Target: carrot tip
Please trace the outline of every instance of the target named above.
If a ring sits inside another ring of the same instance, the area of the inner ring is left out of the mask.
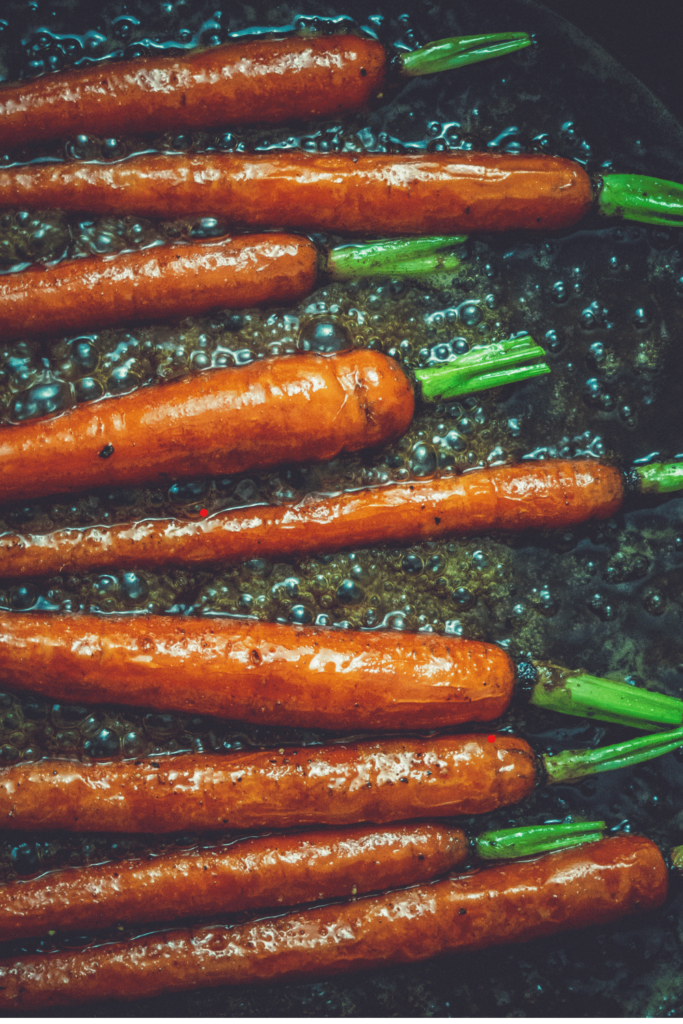
[[[485,346],[476,346],[463,355],[456,357],[446,365],[416,369],[414,373],[421,386],[422,396],[426,402],[453,398],[507,384],[518,382],[548,373],[550,369],[544,360],[545,352],[529,335]]]
[[[511,32],[507,33],[488,34],[448,38],[432,42],[419,49],[401,56],[402,74],[410,77],[450,70],[515,52],[531,45],[531,40],[528,34],[523,32]]]
[[[674,751],[683,745],[683,728],[681,728],[593,750],[568,750],[555,755],[543,755],[542,760],[547,773],[548,784],[571,783],[593,774],[632,766]]]
[[[489,860],[509,859],[534,855],[598,840],[602,838],[605,827],[605,821],[571,823],[567,822],[535,826],[527,826],[489,831],[481,834],[474,842],[475,851],[480,859]]]
[[[680,227],[683,223],[683,185],[665,180],[641,175],[610,174],[603,177],[597,201],[598,212],[605,216],[673,227]]]
[[[461,261],[456,255],[440,251],[465,243],[468,239],[466,235],[414,237],[412,238],[385,239],[363,244],[347,244],[330,249],[327,261],[327,273],[335,280],[346,280],[365,276],[378,277],[420,276],[425,274],[454,271],[459,268]]]
[[[535,663],[538,679],[531,692],[530,703],[559,713],[611,722],[649,731],[657,731],[683,725],[683,701],[667,695],[635,687],[623,682],[591,676],[581,671],[574,672],[549,663]]]
[[[683,461],[681,462],[659,463],[652,463],[632,468],[638,490],[642,493],[664,494],[678,491],[683,489]]]

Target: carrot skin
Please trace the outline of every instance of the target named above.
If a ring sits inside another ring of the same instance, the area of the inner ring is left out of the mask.
[[[535,755],[525,740],[501,734],[490,740],[486,735],[464,734],[449,736],[371,740],[305,748],[290,748],[223,755],[186,755],[103,764],[56,760],[20,764],[0,769],[0,816],[6,828],[40,830],[55,828],[81,832],[133,832],[164,833],[182,830],[276,828],[327,824],[342,825],[369,822],[377,824],[412,819],[481,813],[519,802],[532,792],[536,781]]]
[[[289,304],[308,294],[316,284],[318,255],[315,246],[305,238],[282,234],[238,237],[211,244],[166,245],[110,257],[97,256],[62,262],[50,268],[36,267],[0,278],[0,340],[7,340],[34,335],[54,334],[87,328],[97,328],[198,315],[219,307],[238,308],[267,304]]]
[[[102,928],[108,925],[166,921],[340,898],[421,882],[444,873],[467,861],[470,845],[463,831],[436,824],[407,824],[379,829],[369,826],[252,838],[225,847],[189,853],[168,853],[152,859],[119,862],[51,872],[35,879],[10,882],[0,886],[0,933],[5,940],[44,935],[50,930],[73,931]]]
[[[389,536],[395,544],[412,543],[444,536],[488,531],[562,528],[591,519],[609,518],[623,505],[624,479],[618,469],[591,460],[577,461],[549,460],[512,466],[499,466],[462,475],[395,485],[326,498],[307,498],[297,505],[259,506],[219,513],[198,522],[169,519],[78,529],[64,529],[45,534],[29,535],[7,534],[0,536],[0,579],[88,571],[105,567],[158,569],[161,565],[197,566],[217,561],[237,563],[256,557],[313,554],[384,543]]]
[[[500,647],[476,641],[420,633],[404,636],[399,647],[395,633],[328,630],[312,626],[294,626],[248,620],[191,618],[183,616],[106,617],[0,613],[0,676],[9,685],[69,702],[118,703],[267,724],[339,730],[385,730],[442,728],[471,721],[487,721],[502,715],[512,696],[515,677],[514,662]]]
[[[559,230],[574,225],[587,213],[593,202],[591,181],[579,163],[543,155],[456,153],[410,155],[281,153],[252,155],[226,154],[140,156],[111,165],[88,163],[42,164],[0,170],[0,207],[47,208],[102,214],[129,213],[147,217],[220,216],[239,226],[293,228],[373,237],[525,229],[537,231]]]
[[[578,928],[607,924],[627,915],[655,909],[665,901],[668,882],[666,865],[656,845],[641,836],[622,835],[535,858],[448,877],[435,883],[363,898],[354,902],[309,909],[232,927],[213,925],[169,931],[75,952],[59,951],[0,963],[0,1007],[9,1010],[29,1010],[109,998],[139,999],[166,992],[209,986],[303,980],[428,959],[446,953],[473,951],[491,946],[524,942]]]
[[[396,362],[380,353],[358,349],[330,356],[307,354],[261,360],[246,367],[210,371],[148,389],[142,388],[123,396],[84,405],[55,418],[30,421],[0,429],[0,493],[5,501],[107,486],[152,482],[164,486],[179,477],[238,472],[297,461],[321,461],[397,438],[408,428],[414,412],[414,397],[410,383]]]
[[[272,39],[222,45],[179,56],[145,58],[115,62],[43,76],[0,88],[0,142],[7,148],[91,131],[98,135],[121,135],[245,124],[272,124],[318,117],[335,117],[366,107],[384,87],[388,63],[384,47],[376,41],[351,35],[333,37]]]

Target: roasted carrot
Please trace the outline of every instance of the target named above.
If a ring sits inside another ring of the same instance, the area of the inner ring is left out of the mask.
[[[399,647],[394,632],[337,630],[245,620],[159,616],[127,618],[0,613],[0,675],[9,686],[68,702],[118,703],[267,724],[334,729],[365,729],[440,728],[473,721],[490,721],[505,712],[512,697],[516,674],[515,662],[499,647],[469,640],[418,633],[404,634]],[[533,704],[563,713],[601,719],[655,732],[683,724],[683,700],[544,662],[525,662],[523,692]]]
[[[36,267],[0,278],[0,339],[7,340],[22,337],[182,317],[201,314],[220,307],[241,308],[259,305],[295,302],[314,288],[318,270],[318,250],[309,240],[294,235],[274,234],[238,237],[211,244],[165,245],[111,257],[94,256],[60,263],[51,267]]]
[[[0,817],[6,828],[163,833],[181,830],[275,828],[328,824],[380,823],[438,816],[481,813],[522,800],[534,789],[536,774],[534,753],[524,740],[505,735],[472,735],[370,740],[304,748],[286,748],[221,755],[184,755],[104,764],[57,760],[20,764],[0,769]]]
[[[531,794],[537,784],[566,784],[594,774],[635,765],[673,751],[683,746],[683,728],[596,749],[566,751],[537,759],[526,740],[504,734],[466,734],[340,742],[335,744],[221,755],[177,755],[104,764],[59,760],[22,763],[0,769],[0,819],[8,829],[167,833],[180,830],[275,828],[328,824],[380,823],[438,816],[482,814],[521,801]]]
[[[593,184],[581,165],[566,159],[543,155],[499,154],[466,152],[411,155],[346,154],[324,155],[280,152],[265,154],[144,155],[114,164],[37,164],[0,170],[0,208],[43,209],[51,207],[68,211],[118,215],[128,213],[146,217],[223,216],[230,224],[256,228],[275,227],[356,235],[412,235],[515,230],[550,231],[575,226],[593,206],[600,215],[676,227],[683,225],[683,185],[642,175],[604,175]]]
[[[459,257],[438,251],[466,241],[466,236],[442,236],[380,241],[318,250],[307,238],[276,233],[223,239],[219,242],[165,245],[114,256],[92,256],[0,277],[0,340],[16,338],[198,315],[219,307],[242,308],[258,305],[296,302],[313,288],[317,280],[331,277],[338,280],[367,275],[383,277],[415,276],[458,269]],[[506,343],[520,345],[521,338]]]
[[[38,164],[0,170],[0,206],[116,214],[131,213],[146,217],[219,216],[239,226],[292,228],[366,236],[425,235],[515,229],[556,230],[576,224],[587,212],[594,200],[590,179],[581,166],[569,160],[541,155],[482,154],[469,152],[410,155],[309,154],[293,152],[261,154],[144,155],[110,165],[90,163]]]
[[[395,633],[330,630],[311,626],[298,627],[250,620],[206,619],[172,616],[122,617],[0,614],[0,675],[6,683],[75,703],[91,700],[214,715],[251,722],[339,730],[396,730],[408,728],[436,728],[497,718],[507,707],[513,692],[515,672],[513,660],[498,646],[457,638],[414,633],[398,647]]]
[[[211,371],[75,409],[55,419],[27,422],[0,430],[0,493],[4,501],[54,492],[147,481],[165,484],[177,477],[236,472],[301,460],[319,461],[391,440],[406,431],[414,411],[413,387],[396,362],[380,353],[358,349],[326,357],[311,353],[264,360],[245,367]]]
[[[116,923],[155,922],[303,903],[343,897],[412,884],[440,875],[467,861],[469,841],[461,830],[435,824],[407,824],[379,829],[369,826],[250,838],[227,846],[191,852],[168,852],[153,858],[120,861],[51,872],[34,879],[10,882],[0,886],[0,934],[4,940],[59,931],[99,928]]]
[[[441,40],[397,58],[394,68],[384,47],[378,41],[353,35],[257,40],[211,47],[178,56],[159,56],[99,64],[4,86],[0,91],[0,140],[6,148],[83,132],[114,135],[246,124],[269,124],[321,117],[336,117],[367,107],[370,102],[382,98],[390,79],[445,70],[519,50],[531,44],[526,33],[504,33]]]
[[[661,905],[667,896],[667,868],[657,845],[640,836],[620,835],[594,843],[519,862],[451,876],[437,883],[368,897],[349,903],[309,909],[232,927],[221,924],[169,931],[86,949],[25,956],[0,963],[0,1005],[6,1012],[31,1010],[108,998],[139,998],[198,987],[306,979],[425,959],[441,954],[482,949],[488,946],[522,942],[575,928],[608,923],[629,914],[648,911]]]
[[[275,506],[261,505],[214,514],[198,521],[163,519],[78,529],[61,529],[48,534],[0,536],[0,577],[11,578],[67,572],[85,572],[104,567],[153,569],[165,565],[197,566],[215,561],[240,562],[253,558],[312,554],[383,543],[390,537],[394,544],[411,543],[443,536],[488,531],[562,528],[587,520],[608,518],[621,508],[626,487],[619,469],[593,460],[546,460],[473,471],[460,475],[390,485],[328,497],[306,497],[301,503]],[[34,480],[12,480],[8,469],[8,483],[15,491],[29,489]],[[67,417],[54,423],[36,424],[37,429],[55,430]],[[14,427],[0,432],[0,453],[4,436],[11,440]],[[36,472],[48,472],[48,456]],[[102,472],[100,482],[114,483]]]

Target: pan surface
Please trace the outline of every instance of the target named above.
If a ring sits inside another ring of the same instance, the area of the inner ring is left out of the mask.
[[[327,341],[379,347],[412,366],[445,360],[463,347],[528,331],[547,351],[553,375],[420,414],[402,442],[365,456],[246,478],[183,481],[166,491],[121,489],[0,508],[0,530],[30,531],[164,514],[187,516],[262,501],[290,501],[307,493],[453,471],[482,463],[560,455],[608,458],[624,466],[657,452],[664,459],[683,453],[680,411],[683,404],[683,257],[679,232],[587,219],[577,230],[550,237],[482,236],[470,240],[462,272],[454,278],[380,286],[370,281],[324,287],[292,308],[217,315],[176,324],[8,346],[0,352],[0,408],[6,419],[51,411],[207,366],[234,364]],[[591,173],[613,168],[683,181],[683,130],[649,91],[585,36],[531,0],[462,0],[457,4],[375,2],[225,3],[104,0],[96,9],[84,0],[31,5],[5,0],[0,69],[8,81],[73,61],[219,41],[272,28],[329,30],[348,22],[404,49],[450,35],[523,29],[534,33],[537,44],[513,57],[410,83],[385,105],[347,121],[139,140],[72,139],[60,148],[24,152],[17,158],[112,159],[140,149],[262,149],[299,144],[310,150],[488,147],[504,151],[549,151],[581,161]],[[431,629],[502,642],[519,657],[534,656],[683,695],[683,504],[677,499],[633,502],[612,520],[561,534],[453,539],[404,549],[360,550],[332,557],[168,573],[130,572],[36,580],[0,587],[0,608],[234,615],[404,630]],[[528,944],[307,985],[205,990],[135,1002],[105,1002],[52,1016],[674,1016],[683,1008],[680,887],[676,879],[662,910],[632,921]],[[46,754],[104,759],[173,750],[220,750],[320,741],[321,736],[115,709],[65,707],[14,695],[0,682],[0,756],[5,764]],[[471,830],[584,816],[650,836],[665,850],[683,841],[683,756],[671,755],[641,767],[539,792],[526,806],[464,822]],[[162,238],[211,237],[227,230],[216,220],[159,223],[129,218],[87,219],[44,211],[0,220],[0,269],[87,252],[115,252]],[[0,837],[0,877],[26,877],[54,866],[135,855],[153,847],[143,838],[15,835]],[[553,715],[517,704],[500,724],[526,737],[539,752],[611,742],[633,735],[626,729]],[[207,837],[179,836],[176,844],[191,847]],[[43,949],[62,942],[58,936],[43,939]]]

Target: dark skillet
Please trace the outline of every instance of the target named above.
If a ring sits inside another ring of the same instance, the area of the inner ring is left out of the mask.
[[[633,507],[610,523],[565,535],[479,540],[414,549],[423,571],[404,552],[366,553],[340,567],[340,576],[359,581],[362,596],[330,577],[317,591],[311,583],[330,563],[292,563],[264,578],[256,568],[179,580],[177,574],[145,581],[95,579],[29,582],[24,591],[1,592],[0,603],[15,608],[49,606],[54,594],[88,608],[144,610],[150,591],[162,609],[236,611],[239,590],[267,597],[264,614],[282,619],[328,614],[331,621],[371,625],[370,592],[381,594],[379,618],[408,604],[406,627],[419,628],[421,611],[439,627],[459,620],[464,634],[510,641],[513,650],[606,674],[630,675],[675,695],[683,692],[683,504],[672,500]],[[459,336],[476,342],[479,318],[494,334],[528,329],[548,350],[554,376],[489,397],[465,412],[473,428],[449,462],[462,463],[470,450],[476,459],[530,454],[603,454],[625,464],[654,452],[670,458],[681,452],[683,265],[679,233],[587,221],[576,232],[549,239],[517,237],[473,240],[469,292],[447,283],[420,289],[399,304],[362,286],[352,299],[368,316],[379,310],[378,336],[402,331],[393,309],[419,317],[458,308],[460,313],[423,335],[432,349]],[[418,140],[531,149],[539,146],[584,161],[595,174],[604,165],[683,181],[683,130],[652,93],[582,33],[532,0],[461,0],[456,4],[346,3],[223,4],[225,31],[344,14],[374,28],[391,43],[413,29],[419,42],[461,33],[523,29],[536,33],[538,46],[511,59],[432,79],[414,81],[385,106],[347,126],[379,146],[382,132],[405,143]],[[683,989],[679,887],[675,882],[665,908],[647,918],[522,946],[309,985],[237,990],[208,990],[146,1001],[105,1003],[54,1016],[659,1016],[680,1014]],[[585,816],[646,833],[666,848],[681,842],[683,759],[673,755],[630,772],[612,773],[574,787],[546,789],[523,810],[478,819],[477,828]],[[170,5],[168,14],[144,0],[124,11],[118,0],[97,7],[81,0],[31,15],[20,2],[8,2],[1,54],[11,79],[59,49],[60,37],[101,30],[105,53],[129,16],[129,45],[149,35],[161,42],[177,40],[180,28],[194,32],[219,8],[216,2]],[[9,697],[1,707],[19,717],[1,742],[22,750],[29,741],[47,752],[70,728],[74,753],[107,758],[132,734],[149,750],[189,744],[191,733],[224,745],[280,743],[282,734],[226,728],[217,738],[208,722],[191,725],[118,710],[92,721],[88,709],[49,709]],[[502,724],[523,732],[540,751],[617,741],[628,731],[517,708]],[[425,473],[446,447],[433,441],[447,413],[418,419],[406,447],[347,464],[353,482],[374,468]],[[118,518],[151,500],[148,494],[85,496],[81,502],[3,510],[5,526],[84,521],[88,507]],[[0,860],[7,876],[98,855],[81,843],[54,837],[44,844],[27,835],[0,841]],[[304,491],[321,483],[305,472],[251,482],[252,489]],[[235,352],[245,350],[246,328],[224,319],[214,331],[233,331]],[[160,508],[182,507],[192,515],[192,493],[162,495]],[[104,357],[121,341],[107,336],[97,340]],[[249,487],[236,494],[227,487],[231,502],[249,502]],[[48,351],[49,369],[57,374],[60,353]],[[111,836],[108,856],[128,852]],[[270,143],[283,142],[292,130],[271,133]],[[236,134],[252,146],[266,135]],[[273,596],[274,581],[298,580],[282,588]],[[299,133],[315,139],[316,126]]]

